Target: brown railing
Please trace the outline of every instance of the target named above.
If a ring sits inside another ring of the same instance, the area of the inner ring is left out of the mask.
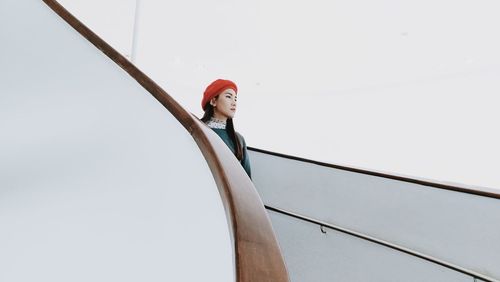
[[[241,282],[253,281],[258,282],[274,282],[289,281],[284,261],[265,208],[251,181],[227,147],[217,135],[194,116],[181,107],[178,103],[159,86],[125,58],[78,20],[56,1],[52,0],[43,0],[47,5],[77,31],[122,68],[160,102],[191,134],[198,145],[211,170],[220,193],[227,217],[233,243],[233,249],[236,277],[236,281]],[[195,272],[196,266],[192,265]]]
[[[500,282],[499,280],[482,273],[477,272],[437,258],[397,244],[374,237],[362,232],[357,231],[334,224],[306,216],[302,214],[267,204],[266,209],[270,211],[317,225],[321,228],[326,227],[351,236],[377,244],[438,265],[474,278],[474,281],[495,282]],[[422,189],[430,188],[450,190],[451,191],[470,194],[498,199],[500,199],[500,191],[494,189],[473,187],[462,185],[453,185],[441,183],[435,181],[409,177],[373,171],[327,163],[265,150],[248,146],[248,150],[280,158],[288,159],[294,161],[307,163],[330,168],[379,177],[410,183],[420,184]]]
[[[442,183],[438,181],[399,175],[392,173],[378,172],[378,171],[362,169],[353,167],[344,166],[322,162],[294,156],[284,154],[251,147],[248,147],[249,150],[261,153],[298,161],[341,170],[374,176],[422,185],[422,187],[426,187],[442,189],[465,193],[493,198],[500,199],[500,190],[484,187],[477,187],[460,184],[454,184]]]

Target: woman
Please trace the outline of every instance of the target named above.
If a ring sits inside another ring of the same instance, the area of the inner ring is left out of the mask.
[[[249,177],[251,177],[251,172],[250,163],[247,151],[246,143],[242,135],[235,131],[234,128],[233,118],[236,110],[237,96],[237,87],[235,83],[229,80],[218,79],[208,85],[203,95],[201,106],[205,112],[201,120],[205,123],[217,134],[218,134],[238,159],[245,170]]]

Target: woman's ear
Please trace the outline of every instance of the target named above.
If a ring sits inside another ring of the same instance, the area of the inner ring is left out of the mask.
[[[217,98],[215,97],[210,100],[210,104],[215,107],[216,106],[216,102]]]

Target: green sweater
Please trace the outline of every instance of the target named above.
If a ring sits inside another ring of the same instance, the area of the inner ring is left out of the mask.
[[[246,172],[251,179],[251,173],[250,162],[247,150],[247,148],[245,140],[241,134],[237,133],[236,133],[240,140],[243,150],[243,157],[241,161],[240,162]],[[213,131],[223,140],[233,153],[234,155],[235,151],[235,145],[229,136],[228,132],[224,129],[212,128]]]

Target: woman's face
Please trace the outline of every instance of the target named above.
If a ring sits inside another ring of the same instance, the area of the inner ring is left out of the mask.
[[[220,119],[233,118],[235,114],[236,110],[237,100],[237,96],[236,92],[232,89],[226,89],[219,94],[218,97],[212,99],[210,102],[214,108],[214,117]]]

